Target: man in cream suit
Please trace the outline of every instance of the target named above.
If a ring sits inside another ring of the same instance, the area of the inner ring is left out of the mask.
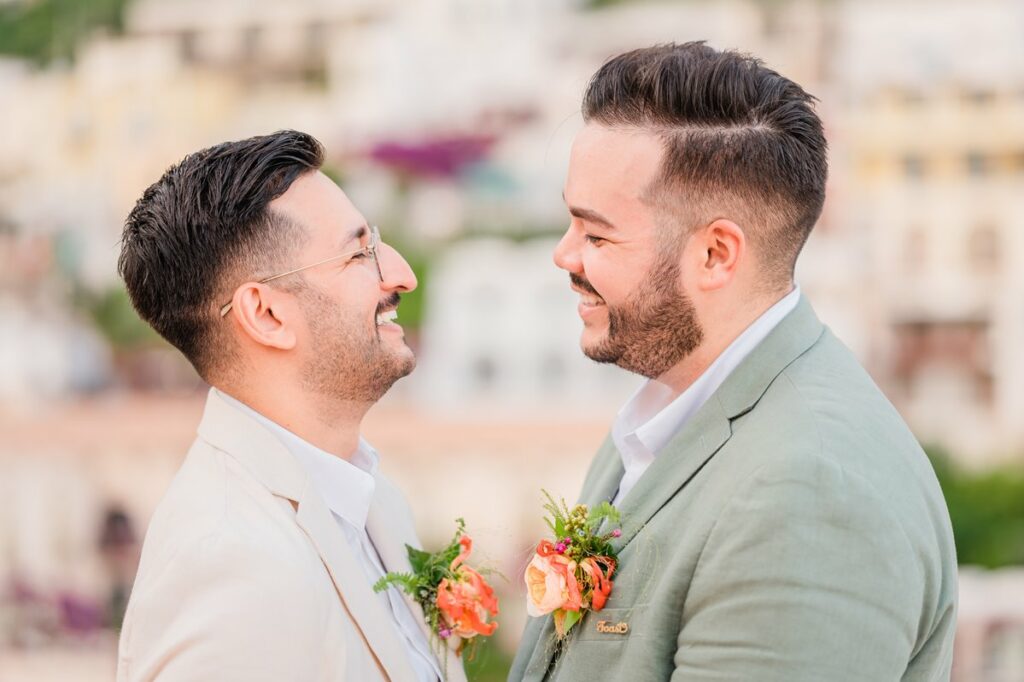
[[[147,189],[125,223],[119,269],[138,314],[188,358],[211,388],[197,438],[151,522],[121,636],[117,679],[123,681],[256,680],[464,680],[460,661],[451,655],[438,660],[419,607],[394,589],[376,595],[370,586],[387,571],[409,571],[404,544],[418,545],[410,512],[401,494],[380,475],[376,451],[360,437],[360,424],[367,410],[399,379],[413,370],[414,358],[396,321],[400,295],[416,287],[416,279],[404,259],[384,242],[341,190],[321,171],[322,148],[312,137],[292,130],[223,144],[190,155]]]
[[[587,476],[580,500],[591,505],[612,500],[622,514],[622,536],[612,541],[620,559],[606,608],[587,614],[565,641],[556,645],[550,616],[529,621],[510,679],[815,682],[949,679],[956,610],[956,561],[948,513],[930,463],[899,416],[847,349],[821,324],[793,280],[795,261],[822,209],[827,171],[825,138],[811,95],[751,57],[692,43],[639,50],[613,58],[594,75],[583,102],[584,128],[574,141],[564,195],[572,220],[554,255],[580,296],[581,346],[588,356],[649,378],[620,411]]]

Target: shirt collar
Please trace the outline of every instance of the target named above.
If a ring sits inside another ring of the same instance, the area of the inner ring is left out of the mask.
[[[349,461],[320,449],[236,399],[218,390],[225,402],[253,418],[270,430],[298,461],[331,511],[358,530],[364,530],[375,490],[375,478],[379,465],[379,455],[364,439],[360,438],[357,448]]]
[[[762,314],[727,347],[719,356],[685,391],[673,400],[671,389],[657,381],[649,380],[640,387],[620,410],[613,425],[612,437],[627,469],[631,461],[652,459],[656,455],[715,392],[750,352],[768,336],[772,329],[796,307],[802,292],[798,286]]]

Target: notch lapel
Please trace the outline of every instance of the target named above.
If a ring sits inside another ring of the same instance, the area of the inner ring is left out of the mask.
[[[374,592],[325,502],[308,486],[306,493],[298,503],[297,522],[311,539],[330,575],[341,600],[357,625],[369,647],[389,678],[396,681],[414,679],[414,673],[398,635],[391,615]]]
[[[727,443],[732,434],[732,421],[752,409],[777,376],[792,362],[817,342],[825,330],[802,295],[797,305],[741,363],[718,389],[666,446],[618,506],[622,517],[622,535],[611,543],[618,553],[631,542],[647,522],[700,471],[703,466]],[[624,472],[621,459],[609,437],[596,456],[579,498],[591,506],[613,498]],[[533,649],[523,677],[524,681],[539,682],[546,677],[555,653],[553,620],[549,615],[542,619],[531,619],[524,634],[524,644],[533,641]]]
[[[658,455],[654,461],[620,503],[621,525],[622,535],[611,542],[617,552],[622,550],[654,515],[681,489],[728,440],[732,434],[730,422],[717,398],[712,396]]]
[[[613,439],[609,435],[595,457],[594,462],[582,488],[579,499],[580,503],[585,504],[592,508],[604,501],[611,502],[615,495],[624,474],[624,470],[621,456],[614,444]]]
[[[692,438],[691,431],[700,435],[682,457],[658,457],[620,504],[623,536],[612,541],[615,550],[620,551],[671,496],[690,479],[709,458],[727,441],[730,434],[728,420],[722,416],[720,410],[701,410],[673,443]],[[591,507],[614,498],[624,471],[619,454],[609,438],[599,452],[579,498]],[[552,615],[530,620],[523,640],[533,642],[533,650],[523,677],[523,681],[538,682],[545,679],[557,649]],[[664,471],[653,471],[659,466]]]
[[[410,513],[401,513],[407,509],[405,501],[393,488],[390,483],[378,474],[376,490],[367,520],[367,530],[386,572],[408,573],[413,571],[408,559],[406,545],[421,548]],[[415,600],[402,590],[398,590],[424,635],[435,658],[440,652],[434,645],[436,638],[427,625],[422,607]],[[443,674],[448,682],[464,682],[465,676],[462,660],[445,645],[443,651],[445,660],[440,662]]]
[[[610,502],[614,496],[624,473],[621,457],[610,435],[604,442],[596,455],[585,480],[578,501],[592,508],[604,501]],[[555,633],[552,615],[528,619],[521,646],[527,646],[532,642],[533,649],[524,673],[523,680],[535,681],[544,680],[556,650],[555,643]]]

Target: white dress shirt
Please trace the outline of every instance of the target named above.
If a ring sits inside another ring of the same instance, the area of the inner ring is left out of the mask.
[[[350,461],[323,451],[227,394],[219,392],[226,402],[254,418],[269,429],[296,458],[308,474],[313,485],[328,506],[370,585],[385,575],[385,570],[365,527],[375,488],[375,476],[379,463],[379,458],[375,450],[362,438]],[[410,662],[420,681],[435,682],[442,679],[441,669],[422,629],[397,588],[391,587],[378,595],[388,612],[392,614],[398,638],[405,643]]]
[[[612,439],[622,459],[624,474],[612,504],[618,505],[634,486],[660,452],[715,392],[750,352],[767,337],[774,327],[796,307],[800,296],[799,286],[766,311],[741,333],[687,389],[677,396],[669,387],[655,380],[646,381],[619,411],[612,428]]]

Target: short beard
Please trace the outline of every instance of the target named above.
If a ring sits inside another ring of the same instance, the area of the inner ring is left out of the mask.
[[[679,285],[679,264],[673,257],[659,259],[645,280],[622,306],[614,307],[606,303],[609,318],[607,336],[594,344],[582,349],[585,355],[596,362],[614,364],[626,370],[652,379],[662,375],[694,351],[702,342],[704,334],[692,302]],[[597,293],[588,283],[577,276],[572,277],[578,287]]]
[[[368,335],[363,321],[346,315],[330,297],[312,287],[307,287],[298,295],[307,319],[312,340],[312,349],[302,369],[303,389],[338,400],[374,403],[384,396],[397,380],[411,373],[415,366],[415,358],[411,353],[403,356],[389,352],[382,342],[377,327]],[[377,313],[382,308],[397,305],[397,295],[393,295],[390,299],[380,304]]]

